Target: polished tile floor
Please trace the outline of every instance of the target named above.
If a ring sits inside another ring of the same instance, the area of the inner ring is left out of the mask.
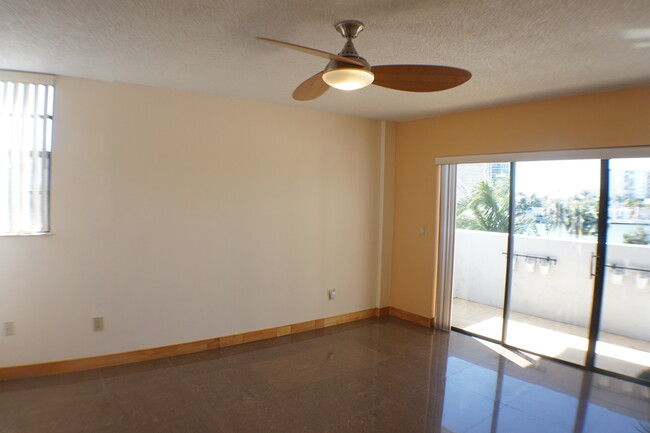
[[[434,331],[392,318],[372,319],[276,339],[173,358],[58,376],[0,382],[0,433],[150,432],[406,432],[608,432],[650,432],[650,388],[591,373],[543,359],[535,360],[522,353],[513,353],[462,334]]]

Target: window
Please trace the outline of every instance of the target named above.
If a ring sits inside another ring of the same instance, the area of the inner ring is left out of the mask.
[[[435,158],[440,167],[440,224],[438,273],[436,299],[436,326],[487,338],[510,347],[647,384],[647,374],[650,356],[649,323],[640,322],[649,318],[650,299],[644,291],[648,288],[650,255],[650,212],[646,212],[647,180],[650,173],[650,146]],[[489,177],[499,160],[510,162],[510,173],[505,185],[489,185]]]
[[[53,103],[54,89],[52,76],[8,71],[0,71],[0,235],[20,235],[41,234],[49,232],[49,178],[52,135]]]

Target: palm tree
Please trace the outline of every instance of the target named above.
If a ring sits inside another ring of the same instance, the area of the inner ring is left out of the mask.
[[[546,206],[544,210],[544,221],[547,233],[552,230],[559,231],[559,229],[566,227],[567,223],[567,210],[561,200],[555,199],[550,204],[550,206]]]
[[[582,235],[592,235],[597,233],[597,205],[595,200],[586,193],[576,194],[576,195],[569,200],[566,207],[568,208],[567,219],[567,223],[566,227],[568,232],[578,237]]]
[[[477,184],[465,198],[459,201],[457,208],[457,228],[473,230],[506,233],[509,226],[509,201],[510,193],[508,181],[498,181],[492,186],[488,181],[484,180]],[[536,230],[533,218],[526,215],[523,210],[517,209],[515,213],[515,234],[531,233],[536,234]]]
[[[592,235],[597,233],[597,200],[588,193],[584,192],[564,200],[556,199],[552,200],[545,208],[544,213],[544,221],[547,233],[553,230],[558,232],[562,229],[571,234],[576,236],[587,235]]]
[[[499,182],[493,187],[485,180],[478,182],[467,196],[458,203],[457,210],[457,227],[464,229],[504,233],[508,231],[509,218],[508,214],[509,204],[509,186],[504,182]]]

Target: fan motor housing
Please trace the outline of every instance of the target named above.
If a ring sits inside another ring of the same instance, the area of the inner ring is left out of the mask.
[[[339,22],[335,25],[335,29],[345,38],[356,38],[360,32],[365,29],[365,25],[361,21],[355,20],[346,20]]]
[[[346,57],[362,62],[365,65],[361,66],[349,63],[343,62],[336,60],[330,60],[323,72],[331,71],[330,70],[345,68],[346,69],[356,68],[354,69],[363,69],[369,71],[371,70],[370,64],[366,60],[366,59],[360,56],[356,50],[352,41],[351,38],[348,38],[342,49],[338,54],[339,56]],[[337,26],[341,25],[343,23],[339,23]]]

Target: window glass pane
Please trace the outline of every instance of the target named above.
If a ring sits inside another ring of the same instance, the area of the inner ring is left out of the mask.
[[[650,382],[650,181],[650,158],[639,159],[610,159],[610,175],[606,267],[605,266],[603,299],[599,338],[596,347],[596,366],[607,370],[641,379]]]
[[[53,86],[20,82],[0,81],[0,235],[40,234],[49,231],[48,211],[49,185],[49,163],[51,144],[52,120],[51,116],[53,91]]]
[[[457,199],[454,259],[452,314],[451,326],[496,339],[501,339],[503,304],[505,281],[508,221],[509,195],[509,163],[487,163],[457,165]]]
[[[516,209],[514,243],[514,260],[506,343],[526,350],[583,365],[587,350],[594,282],[589,271],[590,262],[596,251],[600,177],[600,160],[569,160],[561,161],[516,162],[515,191]]]

